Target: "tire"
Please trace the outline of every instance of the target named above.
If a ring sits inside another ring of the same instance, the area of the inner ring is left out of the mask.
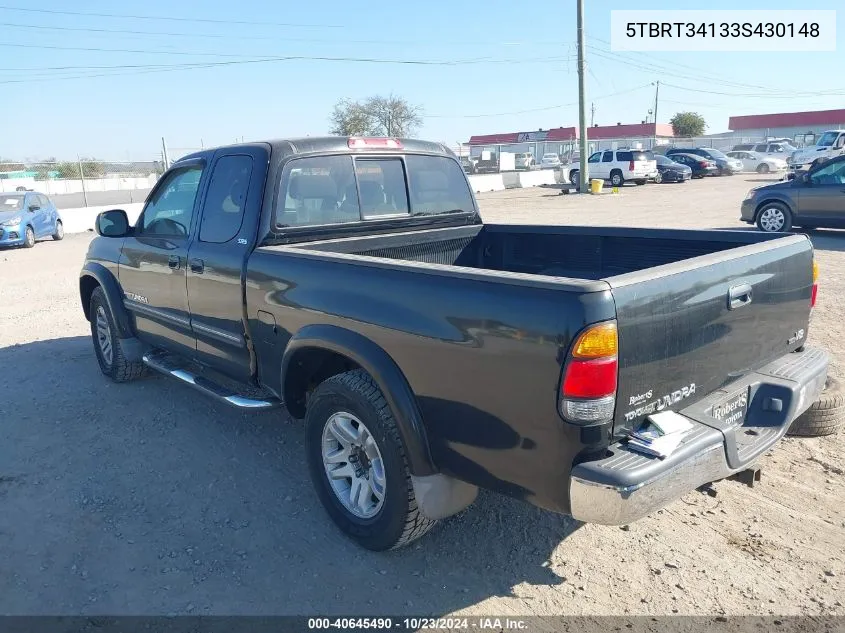
[[[403,444],[393,415],[379,388],[368,373],[361,369],[333,376],[320,384],[311,395],[306,414],[306,451],[311,479],[320,500],[330,517],[345,535],[366,549],[380,551],[400,548],[424,535],[437,522],[423,516],[418,508]],[[360,498],[352,500],[354,485],[363,479],[366,483],[362,493],[370,492],[362,508]],[[374,442],[365,442],[366,452],[362,446],[338,438],[352,438],[352,430],[358,433],[357,439],[369,436]],[[345,472],[340,477],[330,478],[329,473],[332,469]],[[380,461],[383,482],[379,484],[377,477]],[[354,471],[354,464],[366,464]],[[332,429],[342,429],[337,436]],[[380,500],[377,494],[379,487],[382,493]],[[326,455],[336,457],[327,461]],[[344,459],[356,455],[354,460]]]
[[[146,367],[141,361],[130,361],[125,358],[116,335],[117,330],[103,290],[98,286],[92,293],[89,306],[90,324],[95,352],[102,373],[115,382],[120,383],[127,382],[143,376],[146,372]]]
[[[580,190],[580,175],[579,170],[573,170],[570,174],[569,178],[570,182],[575,188]]]
[[[63,239],[64,235],[63,223],[59,220],[57,220],[56,225],[56,229],[53,235],[52,234],[52,239],[56,241],[60,241]]]
[[[763,163],[759,165],[757,169],[757,173],[761,174],[765,174],[769,173],[770,170],[768,164],[764,163]]]
[[[612,186],[616,187],[620,187],[624,185],[624,178],[621,171],[615,170],[610,173],[610,181]]]
[[[654,183],[659,184],[663,182],[663,175],[659,172],[658,172],[654,179]]]
[[[793,421],[787,433],[788,435],[806,437],[815,437],[833,434],[845,423],[845,390],[840,382],[836,378],[828,377],[824,390],[820,398],[811,405],[809,409]]]
[[[31,226],[26,226],[25,232],[24,245],[23,243],[24,248],[33,248],[35,245],[35,236],[34,231]]]
[[[791,230],[792,226],[792,215],[788,208],[782,203],[778,202],[769,202],[761,205],[757,213],[756,222],[758,229],[764,232],[787,232]]]

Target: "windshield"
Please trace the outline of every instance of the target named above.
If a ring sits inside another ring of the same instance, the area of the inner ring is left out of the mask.
[[[20,194],[0,194],[0,212],[11,211],[18,211],[23,209],[24,196]]]
[[[710,155],[710,157],[717,159],[726,159],[727,157],[725,154],[718,150],[713,149],[709,149],[705,151]]]
[[[826,147],[832,146],[838,137],[840,132],[830,131],[823,134],[816,145]]]

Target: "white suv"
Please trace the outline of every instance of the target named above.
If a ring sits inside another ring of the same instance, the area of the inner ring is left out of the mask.
[[[589,177],[609,180],[613,186],[622,186],[625,182],[632,181],[639,185],[645,184],[648,180],[655,177],[658,172],[656,162],[651,153],[643,150],[623,150],[606,150],[593,153],[588,159],[589,167]],[[575,170],[570,178],[578,178],[577,170]]]

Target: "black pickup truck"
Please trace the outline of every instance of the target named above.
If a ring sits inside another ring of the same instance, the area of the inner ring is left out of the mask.
[[[625,525],[697,487],[747,470],[819,396],[827,376],[827,353],[805,345],[816,285],[812,245],[805,236],[738,232],[484,224],[459,160],[441,144],[401,139],[307,138],[242,144],[203,151],[178,160],[158,181],[133,227],[122,209],[100,214],[78,285],[102,373],[119,383],[139,377],[150,367],[236,407],[261,410],[284,405],[294,418],[305,420],[307,463],[320,500],[339,528],[366,548],[380,550],[402,546],[473,502],[480,486],[589,522]],[[635,452],[626,445],[626,434],[655,412],[675,410],[694,424],[676,451],[662,460]]]

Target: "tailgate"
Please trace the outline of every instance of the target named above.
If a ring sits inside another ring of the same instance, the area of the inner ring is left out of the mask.
[[[640,422],[650,413],[667,409],[679,410],[752,371],[804,344],[808,327],[812,286],[812,245],[805,236],[795,235],[730,249],[607,279],[616,304],[619,338],[619,365],[617,399],[613,431],[619,435]]]

